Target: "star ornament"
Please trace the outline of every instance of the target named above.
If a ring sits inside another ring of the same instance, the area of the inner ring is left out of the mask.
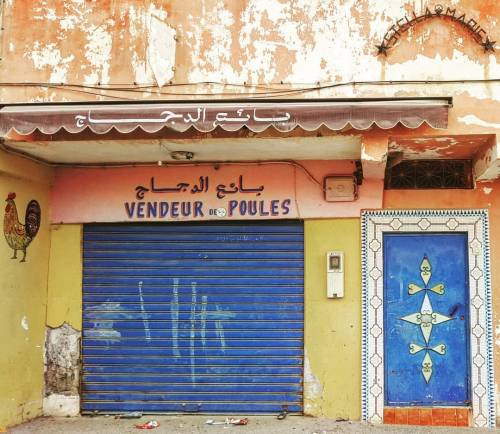
[[[486,40],[480,44],[482,45],[485,52],[489,52],[489,51],[493,52],[495,51],[495,47],[496,41],[492,41],[487,37],[486,36]]]
[[[401,320],[420,326],[422,334],[427,345],[429,343],[430,337],[432,330],[433,326],[455,319],[433,311],[428,294],[425,294],[424,299],[420,312],[414,313],[400,318]]]
[[[382,55],[387,56],[387,51],[389,47],[382,42],[380,45],[376,45],[377,51],[377,55]]]

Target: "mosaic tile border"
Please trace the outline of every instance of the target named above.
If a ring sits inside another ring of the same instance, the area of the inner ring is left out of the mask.
[[[481,209],[466,209],[462,210],[398,210],[364,211],[361,216],[362,262],[362,420],[374,423],[383,423],[384,406],[383,279],[383,232],[464,232],[468,233],[469,257],[470,310],[470,341],[472,420],[472,425],[476,427],[495,427],[495,409],[492,318],[488,213]]]

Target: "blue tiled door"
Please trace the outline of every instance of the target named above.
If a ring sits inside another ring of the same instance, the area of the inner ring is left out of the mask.
[[[386,233],[384,237],[384,318],[385,402],[387,406],[408,405],[444,405],[457,406],[470,404],[469,378],[469,344],[468,339],[469,317],[469,297],[467,235],[463,233],[433,233],[427,234],[415,233],[399,234]]]

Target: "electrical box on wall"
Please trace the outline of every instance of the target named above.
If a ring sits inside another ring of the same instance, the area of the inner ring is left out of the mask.
[[[357,182],[355,176],[329,176],[324,178],[324,186],[325,200],[328,202],[332,202],[353,201],[357,199],[358,193]]]
[[[327,253],[327,298],[340,298],[344,297],[344,253],[339,251],[331,251]]]

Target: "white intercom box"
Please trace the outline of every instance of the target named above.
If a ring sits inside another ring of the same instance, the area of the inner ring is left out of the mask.
[[[327,253],[327,298],[339,298],[344,297],[344,253],[340,251],[331,251]]]

